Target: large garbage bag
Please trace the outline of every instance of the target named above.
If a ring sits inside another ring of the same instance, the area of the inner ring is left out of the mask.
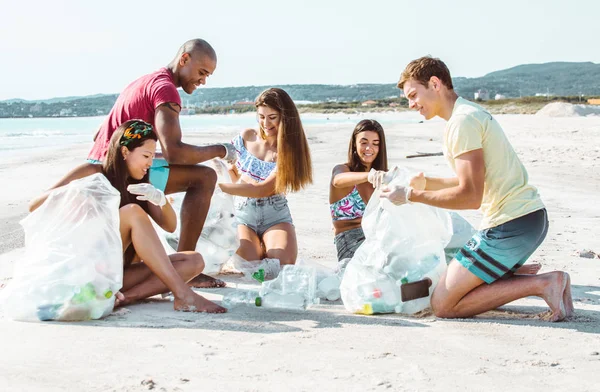
[[[236,251],[240,244],[237,232],[237,223],[235,217],[233,196],[223,192],[217,185],[210,201],[210,206],[206,220],[195,250],[202,255],[205,263],[204,273],[210,275],[216,275],[220,272],[223,265]],[[179,242],[181,226],[180,211],[186,193],[179,193],[168,196],[177,216],[177,230],[173,233],[167,233],[155,224],[160,239],[168,254],[175,253]],[[218,178],[217,183],[230,183],[231,179],[226,166],[221,159],[214,159],[204,164],[216,170]]]
[[[444,249],[447,263],[451,261],[458,252],[469,240],[476,232],[473,226],[459,214],[453,211],[449,212],[451,217],[452,235]]]
[[[380,191],[375,191],[368,204],[362,222],[362,227],[366,238],[346,267],[340,288],[342,299],[347,310],[357,313],[369,314],[380,313],[404,313],[413,314],[429,307],[431,294],[446,267],[444,248],[452,237],[452,227],[450,214],[446,211],[418,203],[396,206],[385,199],[380,199]],[[406,169],[398,169],[390,185],[399,184],[407,186],[412,176]],[[413,300],[415,288],[419,288],[422,296]]]
[[[60,320],[67,321],[98,319],[109,314],[113,309],[116,292],[122,287],[123,265],[122,242],[119,229],[119,214],[120,194],[102,174],[95,174],[75,181],[50,193],[47,200],[37,209],[20,222],[25,232],[25,253],[22,260],[16,261],[13,279],[0,294],[5,314],[9,318],[26,321]]]

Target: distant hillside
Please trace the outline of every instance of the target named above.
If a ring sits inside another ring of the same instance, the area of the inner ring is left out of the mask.
[[[472,99],[477,90],[486,89],[492,99],[497,93],[508,97],[533,96],[537,94],[549,94],[559,96],[576,96],[582,94],[586,96],[600,96],[600,64],[588,62],[579,63],[553,62],[554,63],[520,65],[509,69],[493,72],[479,78],[454,77],[455,88],[460,95]],[[317,84],[305,85],[256,86],[220,88],[200,88],[191,95],[180,92],[183,105],[204,108],[219,106],[228,106],[240,101],[252,101],[260,92],[269,87],[280,87],[286,90],[295,101],[328,102],[345,102],[388,99],[398,97],[401,93],[394,83],[384,84],[328,85]],[[107,114],[116,100],[117,94],[99,94],[94,96],[53,98],[39,101],[27,101],[16,99],[0,102],[0,117],[45,117],[68,116],[89,116]]]
[[[454,78],[455,87],[460,94],[467,97],[473,97],[473,93],[479,89],[487,89],[491,97],[498,93],[508,97],[533,96],[538,93],[562,96],[576,96],[582,94],[588,96],[600,95],[600,64],[589,62],[578,63],[570,62],[552,62],[553,63],[519,65],[515,67],[490,73],[480,78]]]

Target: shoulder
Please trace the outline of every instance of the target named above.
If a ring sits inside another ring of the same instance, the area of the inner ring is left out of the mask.
[[[333,167],[332,174],[334,175],[342,173],[351,172],[350,167],[348,166],[349,165],[345,163],[343,164],[339,164]]]
[[[243,130],[240,134],[241,138],[245,141],[249,142],[253,142],[257,140],[258,135],[256,130],[250,128]]]
[[[98,173],[103,173],[103,166],[102,164],[86,162],[78,167],[77,170],[81,173],[85,175],[82,177]]]

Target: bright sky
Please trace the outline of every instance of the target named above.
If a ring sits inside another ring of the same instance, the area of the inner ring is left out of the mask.
[[[168,63],[182,43],[191,38],[204,38],[216,49],[218,57],[217,71],[209,78],[207,87],[285,84],[312,84],[395,83],[407,62],[427,53],[444,60],[454,76],[475,77],[521,64],[557,61],[600,61],[596,20],[600,12],[599,0],[430,0],[426,1],[388,0],[265,0],[162,0],[107,0],[97,1],[75,0],[0,0],[0,100],[12,98],[41,99],[63,96],[118,93],[131,81]]]

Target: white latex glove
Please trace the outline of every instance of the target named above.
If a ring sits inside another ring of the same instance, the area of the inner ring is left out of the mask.
[[[394,167],[391,171],[386,172],[373,169],[371,169],[368,175],[368,181],[372,184],[375,189],[379,189],[381,186],[389,184],[393,179],[398,171],[398,167]]]
[[[233,144],[229,143],[221,143],[221,144],[225,149],[226,151],[225,156],[221,159],[223,159],[228,162],[234,162],[237,158],[237,152]]]
[[[387,173],[384,171],[379,170],[371,169],[368,174],[367,181],[373,185],[373,188],[378,189],[382,185],[384,181],[384,177]]]
[[[138,195],[136,199],[143,201],[147,201],[162,208],[166,203],[167,201],[164,193],[160,190],[156,188],[151,184],[147,183],[141,183],[139,184],[132,184],[127,187],[127,190],[134,195]]]
[[[386,186],[382,189],[380,196],[382,198],[386,198],[395,205],[400,205],[410,203],[409,198],[412,191],[412,188],[399,185],[395,185],[390,187]]]

